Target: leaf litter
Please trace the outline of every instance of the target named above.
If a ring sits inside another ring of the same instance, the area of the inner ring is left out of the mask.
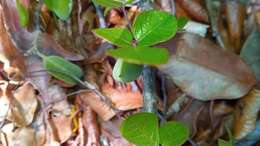
[[[41,28],[43,32],[35,31],[33,18],[29,17],[27,29],[20,26],[15,0],[6,0],[0,2],[0,67],[1,87],[0,106],[1,146],[55,146],[96,145],[132,146],[120,135],[119,126],[125,117],[140,111],[144,104],[142,95],[143,89],[142,77],[138,78],[135,82],[125,83],[118,82],[112,78],[112,70],[115,60],[105,55],[104,51],[112,45],[107,45],[101,40],[95,37],[91,30],[98,27],[99,16],[95,12],[99,10],[89,1],[73,1],[72,17],[66,22],[55,19],[54,15],[43,5],[41,11]],[[166,115],[167,120],[174,120],[181,121],[189,128],[191,141],[199,145],[211,146],[216,145],[219,138],[228,140],[228,129],[232,132],[236,144],[259,145],[259,112],[260,108],[259,85],[259,35],[260,31],[259,0],[251,0],[247,2],[229,1],[219,3],[208,0],[177,0],[173,3],[169,0],[155,0],[155,8],[170,12],[178,17],[186,16],[189,20],[189,27],[169,41],[158,45],[167,48],[170,52],[170,59],[167,64],[157,66],[157,78],[156,83],[158,96],[158,112]],[[92,90],[86,90],[82,84],[69,85],[49,75],[45,69],[41,57],[27,53],[33,46],[41,49],[44,54],[60,56],[77,64],[83,71],[83,78],[110,100],[110,104],[102,100],[98,94]],[[122,16],[123,12],[117,8],[106,11],[106,26],[111,27],[124,27],[128,23]],[[134,6],[127,7],[129,20],[133,21],[140,11],[140,7]],[[34,15],[34,11],[37,7],[36,2],[22,1],[28,6],[30,15]],[[210,6],[217,8],[215,13],[208,9]],[[167,82],[161,82],[164,77]],[[167,101],[162,97],[167,95]],[[189,145],[188,141],[184,146]],[[161,90],[163,86],[166,90]]]

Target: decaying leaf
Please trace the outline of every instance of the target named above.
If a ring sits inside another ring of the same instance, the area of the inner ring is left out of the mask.
[[[239,98],[245,95],[252,87],[255,84],[256,80],[254,75],[245,63],[237,56],[233,54],[224,51],[214,43],[208,40],[197,35],[187,33],[183,33],[172,40],[166,43],[162,44],[162,46],[168,48],[171,53],[171,58],[168,64],[160,66],[159,65],[159,69],[163,72],[171,76],[173,80],[184,92],[193,97],[202,100],[225,99],[234,99]]]
[[[237,139],[242,139],[255,129],[257,117],[258,117],[258,113],[260,109],[260,92],[259,88],[254,88],[244,97],[241,99],[240,100],[238,104],[237,109],[235,121],[234,130],[234,137]]]

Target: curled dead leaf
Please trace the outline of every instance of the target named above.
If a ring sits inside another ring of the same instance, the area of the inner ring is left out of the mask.
[[[241,48],[243,43],[242,37],[243,29],[244,22],[246,14],[246,9],[245,5],[244,5],[238,1],[228,1],[226,7],[226,12],[228,27],[229,38],[230,42],[234,48],[234,52],[238,54],[239,54]]]
[[[258,88],[254,88],[244,97],[241,99],[239,101],[236,112],[235,117],[234,131],[234,135],[235,139],[242,139],[255,129],[257,117],[258,117],[258,113],[260,109],[260,91]]]

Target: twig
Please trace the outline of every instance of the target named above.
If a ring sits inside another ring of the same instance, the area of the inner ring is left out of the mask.
[[[166,115],[167,109],[167,100],[168,102],[167,98],[168,100],[166,88],[165,83],[166,85],[165,80],[166,80],[164,75],[161,73],[160,72],[161,84],[161,88],[160,89],[162,93],[163,101],[163,114]]]
[[[35,29],[39,31],[40,31],[40,26],[41,22],[40,24],[41,19],[40,18],[41,12],[41,8],[43,4],[43,0],[39,0],[39,2],[35,12]]]
[[[186,102],[187,96],[184,92],[181,96],[177,97],[177,98],[169,108],[169,110],[168,108],[166,115],[167,113],[167,117],[169,117],[173,114],[179,112],[182,106]]]
[[[100,28],[106,28],[107,25],[106,24],[105,19],[103,15],[103,11],[100,6],[95,4],[95,7],[97,15],[99,19],[99,22]]]
[[[122,7],[121,9],[124,15],[124,19],[126,20],[127,24],[127,26],[134,40],[133,43],[133,45],[136,45],[138,43],[136,38],[135,37],[134,33],[133,28],[129,19],[128,18],[128,17],[125,7]]]
[[[148,10],[153,9],[153,5],[152,7],[153,0],[139,0],[139,4],[138,2],[139,7],[143,10]]]
[[[143,98],[144,102],[143,111],[145,112],[149,112],[156,113],[157,109],[156,104],[157,98],[155,82],[156,81],[155,76],[154,68],[153,70],[150,66],[145,66],[143,70],[143,83],[144,87],[143,92]],[[140,0],[138,4],[141,9],[144,10],[148,10],[153,8],[152,5],[152,1],[150,0]]]
[[[143,111],[145,112],[149,112],[156,113],[157,109],[156,105],[157,101],[157,98],[155,82],[155,74],[154,69],[148,66],[145,66],[143,72],[143,86],[144,84],[143,95],[144,100]]]

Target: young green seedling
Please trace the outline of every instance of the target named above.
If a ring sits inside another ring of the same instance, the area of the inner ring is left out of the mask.
[[[148,11],[144,11],[139,14],[132,25],[128,25],[132,28],[103,28],[92,30],[96,35],[117,46],[117,49],[111,49],[107,50],[107,54],[114,57],[119,59],[114,67],[113,75],[116,80],[125,82],[129,82],[135,80],[141,73],[141,69],[143,65],[150,65],[154,66],[167,63],[169,56],[167,49],[163,48],[159,48],[151,47],[159,43],[164,42],[172,38],[180,28],[184,27],[187,21],[185,18],[177,19],[169,13],[160,11],[152,10]],[[103,6],[112,7],[123,7],[125,3],[129,3],[129,1],[121,1],[115,0],[109,1],[95,0],[95,2]],[[130,75],[130,69],[134,76]],[[121,66],[124,65],[124,67]]]

